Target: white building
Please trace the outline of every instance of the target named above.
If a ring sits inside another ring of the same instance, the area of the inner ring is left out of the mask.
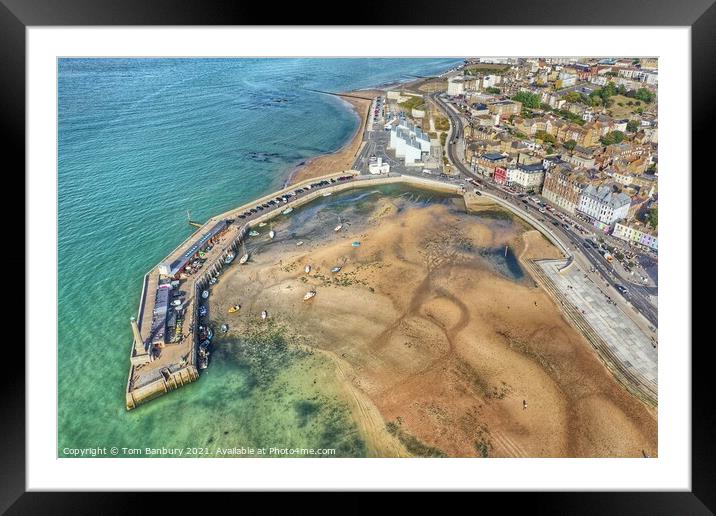
[[[560,72],[558,77],[557,86],[562,88],[569,87],[576,85],[577,77],[576,75],[571,73],[565,72]]]
[[[482,88],[485,89],[489,87],[494,87],[499,84],[501,83],[501,76],[497,75],[487,75],[482,78]]]
[[[525,191],[540,192],[543,182],[544,184],[545,171],[541,163],[537,163],[537,164],[525,165],[520,164],[515,167],[510,167],[508,170],[508,184],[519,187]]]
[[[447,94],[451,96],[455,96],[464,95],[465,89],[465,81],[463,77],[459,76],[455,76],[448,79],[448,83]]]
[[[404,158],[406,166],[422,164],[424,157],[429,156],[431,144],[429,137],[422,129],[411,122],[407,121],[391,129],[389,149],[394,149],[397,158]]]
[[[383,163],[381,156],[376,158],[370,158],[369,163],[368,169],[370,174],[376,175],[383,174],[388,174],[390,170],[390,165],[387,163]]]
[[[606,225],[610,225],[618,220],[624,219],[627,217],[631,201],[630,197],[622,193],[615,193],[611,186],[602,186],[596,187],[589,185],[583,189],[576,210]]]

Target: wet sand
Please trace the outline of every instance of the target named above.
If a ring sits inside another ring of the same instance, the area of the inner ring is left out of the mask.
[[[333,211],[315,207],[298,209],[294,219],[274,224],[278,237],[272,242],[264,234],[248,245],[252,255],[249,265],[231,267],[212,290],[211,309],[215,327],[229,321],[231,338],[238,339],[261,323],[260,310],[268,309],[270,321],[282,324],[304,345],[332,361],[338,381],[371,456],[540,457],[641,457],[643,452],[657,456],[657,415],[624,390],[604,367],[587,341],[568,324],[553,301],[527,274],[520,276],[502,262],[502,248],[520,259],[558,257],[558,251],[539,234],[501,212],[490,211],[479,217],[461,212],[459,204],[443,203],[416,205],[399,197],[374,196],[360,214],[338,203]],[[227,308],[238,302],[242,307],[239,314],[227,314]],[[333,232],[338,208],[344,228]],[[312,288],[318,294],[306,302],[303,295]],[[329,272],[334,265],[343,267],[338,274]],[[303,268],[309,263],[313,269],[307,275]],[[301,230],[312,224],[320,230]]]
[[[360,119],[360,124],[356,132],[350,141],[340,149],[334,153],[319,156],[310,160],[305,164],[297,168],[290,173],[286,185],[293,184],[316,177],[352,169],[355,158],[363,142],[362,138],[370,107],[371,101],[353,97],[341,97],[341,99],[349,103]],[[363,90],[355,92],[349,92],[346,94],[373,98],[384,93],[378,90]]]

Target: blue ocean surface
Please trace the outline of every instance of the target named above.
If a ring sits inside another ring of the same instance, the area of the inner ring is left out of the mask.
[[[129,317],[136,314],[143,275],[194,231],[187,223],[187,213],[201,221],[282,186],[288,172],[310,158],[340,149],[358,129],[359,119],[341,99],[308,90],[347,91],[412,79],[416,75],[440,73],[461,61],[451,59],[72,59],[58,61],[58,256],[59,264],[58,295],[58,456],[72,456],[71,448],[118,447],[120,456],[147,455],[146,448],[197,447],[214,455],[216,447],[317,446],[337,443],[338,455],[359,456],[366,452],[354,425],[330,388],[313,392],[308,380],[327,366],[310,357],[298,357],[275,378],[275,384],[259,393],[251,391],[247,372],[240,363],[216,360],[198,382],[127,413],[124,405],[131,341]],[[292,367],[304,373],[291,375]],[[288,399],[285,392],[297,393]]]

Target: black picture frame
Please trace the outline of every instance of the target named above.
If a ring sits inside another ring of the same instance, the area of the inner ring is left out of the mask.
[[[716,61],[716,7],[713,0],[652,1],[626,0],[608,0],[580,3],[564,0],[537,2],[526,0],[472,2],[440,1],[439,6],[422,0],[413,0],[407,10],[400,3],[368,6],[350,15],[350,24],[427,25],[668,26],[691,26],[692,120],[692,150],[694,163],[709,152],[714,131],[711,125],[713,110],[710,103],[715,76],[713,66]],[[25,76],[26,28],[33,26],[144,25],[294,25],[300,22],[316,24],[316,12],[338,12],[328,3],[314,3],[309,10],[305,4],[230,3],[196,0],[62,0],[0,0],[0,64],[3,70],[0,85],[1,124],[6,161],[12,155],[17,169],[25,166]],[[502,511],[526,505],[533,512],[556,514],[709,514],[716,511],[716,481],[713,444],[714,424],[709,393],[713,391],[709,358],[710,346],[692,346],[692,490],[688,492],[624,492],[485,494],[483,499],[498,497]],[[16,353],[13,366],[3,368],[3,413],[0,419],[3,441],[0,447],[0,510],[12,514],[55,514],[67,511],[76,514],[117,514],[138,511],[132,507],[138,495],[118,493],[27,493],[25,487],[25,374],[24,354]],[[188,498],[174,492],[156,498],[162,505],[170,495],[174,506],[183,505]],[[15,257],[13,267],[21,267],[21,257]],[[380,17],[372,16],[376,9],[380,9]],[[341,24],[336,15],[331,24]]]

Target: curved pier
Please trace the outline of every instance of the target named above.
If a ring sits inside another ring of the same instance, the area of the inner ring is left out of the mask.
[[[380,175],[361,175],[353,170],[311,179],[287,187],[211,218],[176,248],[161,262],[145,275],[137,319],[132,321],[134,336],[130,360],[131,364],[126,390],[126,406],[128,410],[198,379],[199,375],[197,351],[199,347],[198,315],[200,294],[225,265],[224,261],[229,253],[235,254],[251,228],[279,215],[288,207],[295,208],[313,201],[328,192],[341,192],[349,189],[399,183],[462,196],[467,208],[479,198],[460,185],[416,176],[396,174]],[[567,259],[572,258],[566,246],[544,225],[526,213],[520,212],[497,197],[484,193],[485,197],[522,217],[542,233],[564,253]],[[238,217],[257,206],[268,204],[269,207],[243,218]],[[192,264],[199,254],[204,262],[200,269],[193,269]],[[267,204],[290,194],[286,202]],[[173,298],[180,300],[179,306],[174,306]],[[293,193],[299,189],[305,189],[299,194]]]
[[[235,253],[252,227],[277,216],[288,207],[297,207],[310,202],[328,192],[338,192],[354,188],[373,186],[379,184],[406,183],[421,187],[457,194],[463,193],[461,187],[432,180],[396,174],[384,176],[360,176],[356,170],[310,179],[293,185],[211,218],[176,248],[161,262],[145,275],[137,318],[131,321],[134,335],[130,358],[130,370],[126,388],[126,408],[130,410],[148,401],[198,379],[197,349],[199,344],[198,315],[200,294],[209,285],[209,281],[225,266],[225,259],[229,253]],[[305,190],[298,195],[293,194],[286,203],[277,203],[244,219],[238,217],[251,209],[292,193],[301,188]],[[200,254],[204,264],[198,269],[191,268],[194,261]]]

